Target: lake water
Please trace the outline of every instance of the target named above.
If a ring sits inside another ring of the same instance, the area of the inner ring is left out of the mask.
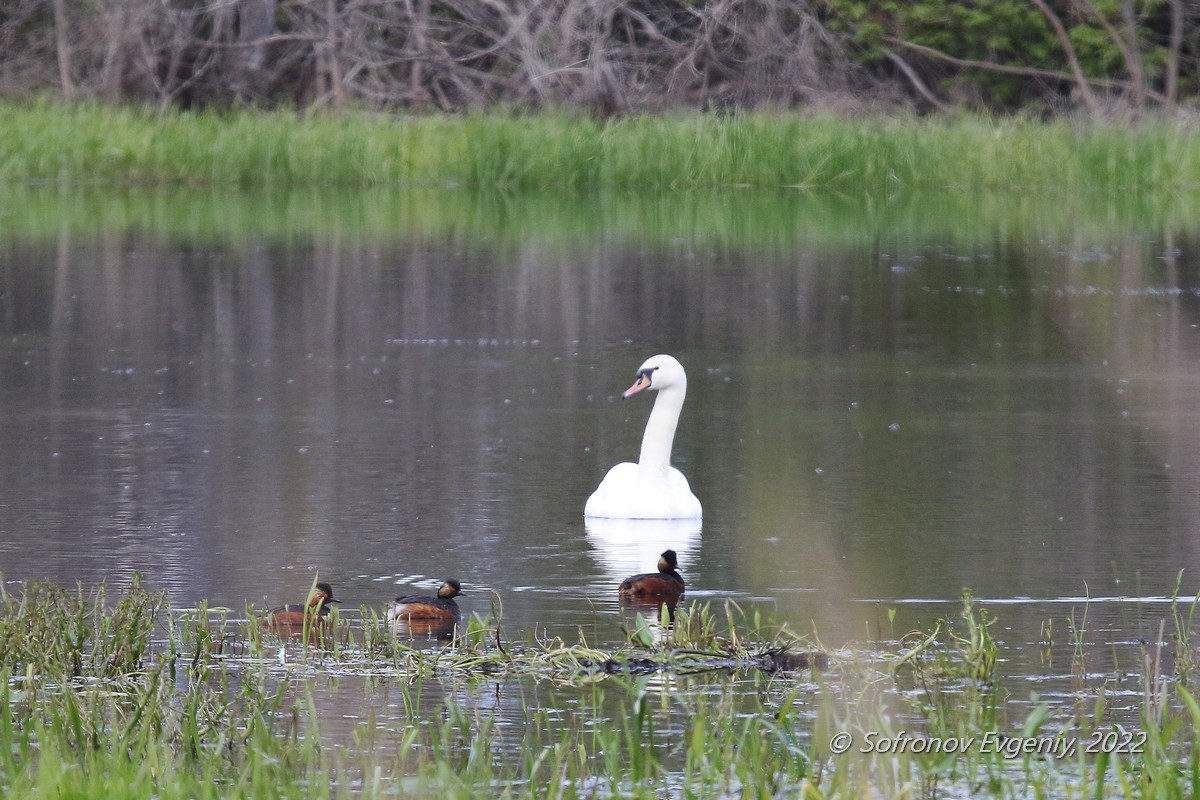
[[[735,599],[835,648],[956,615],[964,586],[987,603],[1009,660],[1000,671],[1020,695],[1030,681],[1048,694],[1068,686],[1063,666],[1044,663],[1042,622],[1085,614],[1097,672],[1138,665],[1136,648],[1155,640],[1180,574],[1186,598],[1200,586],[1200,226],[1160,209],[1019,199],[905,198],[876,202],[789,195],[548,198],[473,197],[446,192],[245,195],[5,189],[0,231],[0,568],[8,585],[39,577],[122,586],[136,570],[181,608],[204,600],[238,610],[300,600],[318,572],[350,612],[457,576],[467,613],[500,604],[511,636],[535,630],[610,646],[625,640],[614,588],[624,575],[650,570],[665,545],[678,550],[690,603]],[[703,523],[586,524],[582,505],[612,463],[636,458],[650,398],[618,399],[644,358],[662,351],[679,357],[690,380],[673,456],[705,507]]]

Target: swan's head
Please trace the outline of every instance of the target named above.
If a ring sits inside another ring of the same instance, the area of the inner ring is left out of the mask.
[[[686,390],[686,375],[682,366],[675,358],[669,355],[661,354],[647,359],[638,370],[634,384],[621,396],[625,400],[633,395],[648,389],[661,391],[668,388],[677,387]]]

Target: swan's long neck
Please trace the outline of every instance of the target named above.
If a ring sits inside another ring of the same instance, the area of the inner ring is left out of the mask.
[[[639,459],[639,471],[644,476],[666,476],[669,467],[674,436],[686,393],[686,384],[671,386],[659,391],[647,423],[643,437]]]

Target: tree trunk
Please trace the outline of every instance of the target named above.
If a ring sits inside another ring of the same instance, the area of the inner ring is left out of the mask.
[[[346,102],[340,54],[340,18],[337,9],[336,0],[326,0],[326,30],[327,34],[326,47],[326,66],[332,105],[334,109],[340,110],[345,108]]]
[[[71,52],[67,27],[68,22],[63,0],[53,0],[53,10],[58,68],[61,88],[64,98],[69,102],[75,100],[76,92],[72,77]]]
[[[1184,19],[1183,0],[1171,0],[1170,5],[1171,19],[1170,42],[1165,69],[1166,73],[1164,92],[1167,104],[1173,107],[1177,104],[1180,64],[1180,56],[1183,40]]]
[[[1134,89],[1134,99],[1135,107],[1140,110],[1144,108],[1146,96],[1146,86],[1135,12],[1133,0],[1126,0],[1122,5],[1122,13],[1125,30],[1125,36],[1128,46],[1127,63]]]
[[[237,11],[238,17],[238,42],[244,46],[240,51],[238,93],[243,98],[251,101],[262,94],[265,87],[262,84],[267,58],[267,47],[265,40],[275,33],[276,0],[239,0]]]

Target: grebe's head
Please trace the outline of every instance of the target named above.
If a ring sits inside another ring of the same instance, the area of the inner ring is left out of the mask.
[[[437,596],[442,599],[451,599],[462,595],[461,586],[459,580],[448,579],[438,588]]]
[[[326,582],[317,582],[315,586],[309,600],[310,605],[316,605],[320,603],[340,603],[341,601],[335,598],[330,584]]]

